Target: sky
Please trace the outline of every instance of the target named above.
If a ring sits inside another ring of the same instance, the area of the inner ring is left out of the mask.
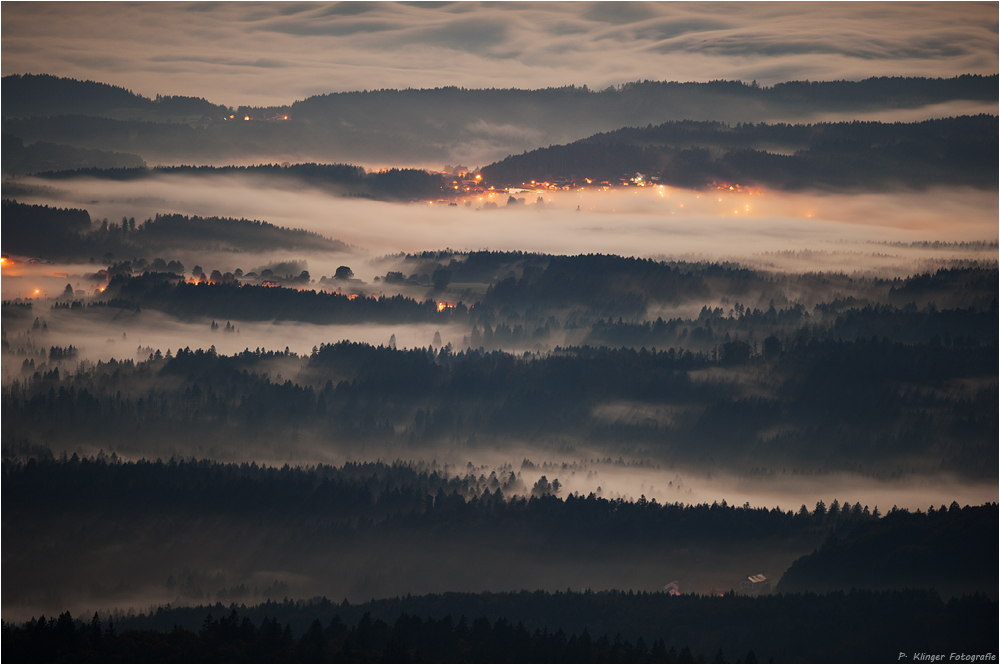
[[[966,73],[998,73],[998,3],[651,3],[505,3],[447,2],[105,3],[5,2],[2,6],[2,75],[40,73],[111,83],[144,95],[192,95],[230,106],[287,104],[316,94],[367,89],[446,86],[540,88],[573,84],[599,88],[636,80],[705,81],[719,79],[757,80],[762,86],[790,80],[856,80],[881,75],[948,77]]]

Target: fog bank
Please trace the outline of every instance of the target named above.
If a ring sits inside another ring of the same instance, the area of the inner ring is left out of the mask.
[[[883,264],[898,270],[901,259],[983,259],[982,254],[958,249],[904,251],[871,243],[954,242],[997,241],[997,193],[966,188],[938,188],[927,191],[868,194],[709,190],[696,191],[657,186],[606,191],[542,191],[517,193],[523,205],[508,205],[508,194],[483,195],[459,201],[457,206],[431,202],[396,204],[344,198],[312,188],[263,187],[234,177],[207,178],[166,177],[134,182],[72,180],[60,184],[63,196],[30,199],[24,202],[87,208],[93,219],[135,217],[138,221],[160,213],[254,218],[290,228],[304,228],[358,247],[358,258],[448,248],[463,250],[516,250],[557,254],[608,253],[630,256],[698,260],[734,260],[781,267],[781,254],[808,251],[841,255],[820,268],[850,270],[873,268]],[[314,277],[333,272],[341,256],[309,268]],[[381,268],[367,269],[360,264],[351,266],[359,278],[370,282]]]

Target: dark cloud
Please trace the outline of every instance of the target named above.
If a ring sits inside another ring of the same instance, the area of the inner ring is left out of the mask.
[[[279,6],[278,13],[283,16],[287,16],[299,14],[306,12],[313,12],[316,8],[315,3],[303,2],[284,2]],[[329,8],[327,12],[336,12],[342,14],[353,14],[362,13],[368,9],[359,5],[365,4],[364,3],[341,3],[337,6]],[[340,5],[348,4],[346,8]]]
[[[414,44],[413,43],[483,54],[491,52],[493,48],[507,44],[508,25],[499,21],[485,21],[474,18],[449,23],[445,25],[416,30],[400,39],[400,43]]]
[[[255,28],[257,30],[281,33],[291,35],[321,37],[334,37],[376,33],[400,29],[404,26],[397,22],[381,20],[347,21],[319,21],[311,19],[300,21],[287,21],[277,22]]]
[[[279,68],[288,67],[290,64],[279,60],[264,58],[260,58],[252,61],[234,61],[229,64],[239,66],[265,68]]]
[[[687,18],[683,19],[658,21],[643,25],[635,29],[634,34],[637,39],[658,41],[673,38],[690,33],[702,33],[731,28],[731,24],[722,20],[711,18]]]
[[[654,3],[636,2],[615,2],[603,3],[593,3],[587,10],[582,13],[582,17],[592,21],[617,25],[622,25],[657,17],[662,14],[663,8],[658,6]]]
[[[449,2],[445,1],[439,2],[432,1],[424,2],[419,0],[412,2],[398,2],[399,5],[427,10],[435,10],[447,8],[453,11],[458,12],[465,11],[461,6],[472,3],[458,2]]]
[[[233,67],[279,68],[288,67],[289,63],[277,59],[261,58],[253,60],[236,60],[224,57],[173,56],[169,55],[159,55],[148,58],[149,62],[169,64],[194,63],[217,65],[223,65]],[[157,71],[164,71],[163,68]]]
[[[208,2],[195,2],[183,5],[181,10],[191,12],[209,12],[214,11],[225,5],[227,3],[207,1]]]
[[[163,63],[194,62],[208,64],[222,64],[228,61],[226,58],[218,57],[202,57],[191,55],[183,55],[161,54],[148,57],[147,62]]]
[[[557,21],[550,23],[547,29],[548,34],[558,36],[586,34],[589,31],[586,25],[578,22],[568,21]]]

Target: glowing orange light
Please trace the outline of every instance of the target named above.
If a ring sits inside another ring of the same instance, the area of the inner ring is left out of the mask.
[[[250,119],[250,117],[249,116],[245,116],[244,119],[244,121],[249,121]]]
[[[444,311],[446,309],[454,308],[456,304],[448,302],[437,302],[437,311],[440,312]]]

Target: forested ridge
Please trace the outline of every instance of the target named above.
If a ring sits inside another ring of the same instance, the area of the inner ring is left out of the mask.
[[[285,601],[252,606],[219,605],[186,609],[163,608],[145,615],[112,618],[96,614],[87,622],[67,612],[49,620],[44,617],[20,626],[4,625],[4,647],[23,661],[158,662],[165,660],[221,662],[263,659],[272,662],[372,662],[656,662],[661,663],[797,661],[814,662],[896,662],[900,639],[915,653],[991,653],[997,644],[992,629],[997,617],[997,603],[978,596],[942,603],[935,595],[916,591],[881,593],[854,591],[817,596],[812,594],[750,598],[725,595],[716,598],[627,592],[593,593],[450,594],[377,601],[361,605],[337,604],[324,599],[308,603]],[[310,621],[307,628],[291,627]]]
[[[146,167],[145,162],[137,155],[132,154],[80,148],[41,141],[26,146],[20,138],[4,134],[2,139],[3,161],[3,175],[20,175],[54,170],[91,168],[104,169]]]
[[[4,96],[9,100],[4,111],[4,117],[48,116],[72,113],[96,115],[118,109],[130,108],[151,110],[162,115],[219,114],[226,112],[226,107],[214,105],[201,98],[178,96],[157,96],[153,99],[134,93],[124,87],[88,80],[84,81],[41,74],[13,74],[2,78]]]
[[[627,453],[667,461],[708,462],[739,469],[752,462],[773,469],[837,463],[837,468],[880,472],[946,469],[977,477],[996,460],[995,382],[990,381],[997,345],[902,344],[876,340],[828,341],[806,338],[779,345],[780,355],[769,360],[724,347],[720,360],[703,353],[597,348],[564,349],[547,356],[517,357],[503,352],[402,350],[345,342],[321,347],[305,359],[290,355],[268,368],[259,364],[259,351],[224,358],[210,351],[178,349],[174,355],[80,365],[69,370],[35,368],[34,359],[22,362],[22,378],[3,391],[5,441],[52,441],[57,450],[67,441],[103,441],[123,451],[142,445],[162,445],[174,438],[171,449],[232,455],[243,445],[253,449],[290,427],[315,437],[331,450],[340,450],[351,441],[392,441],[421,448],[445,441],[489,448],[511,437],[543,444],[571,438],[612,455]],[[638,420],[605,420],[598,407],[618,400],[646,404],[654,415]],[[986,381],[952,393],[930,390],[941,382]],[[698,374],[715,367],[726,370],[715,383],[696,380]],[[770,378],[749,389],[745,382],[764,366]],[[672,418],[656,417],[655,406],[674,408]],[[155,391],[144,386],[155,377],[161,382]]]
[[[721,80],[703,83],[668,81],[635,81],[601,90],[591,90],[585,86],[569,86],[532,90],[506,89],[472,89],[453,87],[422,89],[357,91],[319,95],[291,104],[290,111],[311,117],[328,108],[343,106],[345,100],[372,100],[377,106],[385,106],[387,99],[421,100],[438,97],[453,103],[456,98],[478,99],[492,106],[504,98],[569,99],[576,102],[588,98],[599,102],[628,103],[649,96],[670,98],[684,92],[720,92],[785,103],[820,103],[848,107],[888,103],[903,107],[955,99],[992,99],[997,76],[963,75],[951,78],[874,77],[860,81],[790,81],[768,86]],[[83,112],[98,114],[120,108],[151,108],[178,115],[197,113],[212,114],[230,113],[226,107],[209,104],[199,98],[176,96],[148,98],[119,86],[52,76],[27,74],[4,76],[3,83],[5,93],[13,102],[4,112],[5,117],[47,116]],[[257,111],[286,112],[289,106],[267,108],[239,107],[234,112],[242,115]]]
[[[844,533],[832,534],[819,550],[796,561],[784,574],[776,589],[781,592],[808,590],[820,592],[833,589],[855,588],[880,589],[898,588],[917,579],[931,579],[946,569],[953,584],[974,586],[978,581],[995,574],[991,565],[994,534],[998,531],[996,503],[991,507],[959,509],[956,502],[947,509],[931,507],[926,513],[910,513],[906,511],[891,511],[881,520],[872,520]]]
[[[296,520],[346,531],[376,528],[404,528],[431,532],[454,528],[459,521],[468,529],[500,528],[519,540],[605,539],[614,535],[636,543],[665,544],[675,537],[716,541],[798,536],[837,531],[844,533],[880,517],[879,507],[833,501],[829,510],[822,501],[812,510],[804,506],[792,509],[733,506],[725,502],[693,505],[680,502],[662,504],[643,498],[632,501],[571,493],[562,498],[559,483],[528,488],[520,479],[522,470],[533,468],[529,460],[516,470],[508,466],[498,472],[481,467],[447,467],[430,463],[374,462],[301,467],[214,463],[208,460],[184,459],[127,461],[104,454],[90,458],[36,459],[4,462],[5,493],[31,506],[27,514],[14,507],[8,513],[15,524],[28,517],[38,519],[69,510],[83,519],[117,505],[122,519],[133,519],[150,510],[193,517],[208,512],[239,517],[259,516],[271,520],[294,515]],[[549,468],[548,475],[566,475],[575,469],[616,467],[611,458]],[[92,503],[70,507],[63,505],[60,495],[87,495]],[[956,523],[956,516],[941,515],[939,522]],[[959,524],[957,530],[975,530],[970,526]]]
[[[160,214],[138,222],[134,217],[118,220],[92,219],[87,210],[74,208],[54,208],[43,205],[29,205],[5,198],[1,206],[4,219],[3,238],[5,251],[14,255],[43,257],[50,260],[70,260],[85,261],[89,258],[122,257],[117,263],[120,269],[125,257],[131,258],[128,272],[142,269],[135,257],[157,253],[176,253],[192,249],[223,251],[260,251],[264,249],[346,251],[350,248],[343,242],[301,229],[290,229],[259,220]]]
[[[337,92],[266,108],[240,107],[233,109],[190,97],[145,98],[115,86],[46,76],[18,75],[3,77],[5,96],[3,131],[30,144],[40,141],[90,149],[136,153],[149,163],[231,163],[294,153],[315,161],[319,155],[336,154],[360,162],[407,164],[452,161],[474,144],[489,161],[547,145],[567,143],[600,132],[688,119],[742,122],[783,118],[790,122],[820,113],[843,113],[916,108],[960,100],[993,100],[997,82],[996,76],[965,75],[947,79],[880,77],[857,81],[793,81],[765,87],[739,81],[682,82],[670,81],[635,81],[599,90],[574,85],[536,90],[441,88]],[[516,126],[526,131],[511,133],[503,128]]]
[[[511,626],[519,636],[522,659],[545,648],[599,661],[620,659],[688,662],[683,646],[694,653],[769,653],[778,660],[813,660],[826,651],[838,660],[886,659],[898,650],[891,640],[907,639],[918,648],[990,649],[997,603],[969,593],[997,574],[988,547],[978,547],[996,530],[997,504],[886,511],[836,500],[796,509],[615,499],[559,493],[557,482],[544,489],[517,484],[531,464],[527,459],[519,469],[376,462],[298,467],[188,459],[126,461],[103,452],[100,456],[3,462],[4,536],[31,540],[56,532],[72,534],[41,554],[7,551],[4,565],[16,564],[24,574],[8,586],[7,597],[30,602],[31,589],[52,587],[112,599],[137,584],[179,603],[144,612],[115,610],[75,624],[67,611],[56,619],[4,625],[5,647],[84,660],[125,656],[145,661],[145,653],[215,653],[213,649],[275,649],[276,659],[312,660],[319,652],[302,652],[325,629],[324,653],[360,658],[358,646],[377,651],[405,646],[410,659],[459,660],[506,653]],[[635,591],[416,594],[366,602],[288,601],[296,583],[251,574],[256,566],[287,566],[316,575],[332,559],[341,574],[417,558],[428,575],[456,581],[465,577],[448,563],[478,551],[483,562],[469,561],[476,574],[487,576],[496,556],[525,574],[549,561],[575,571],[582,585],[602,568],[623,568]],[[736,577],[719,576],[714,595],[656,593],[656,568],[634,567],[637,559],[666,555],[662,563],[676,568],[690,549],[708,556],[723,544],[738,568],[761,550],[811,549],[825,538],[823,547],[791,564],[778,586],[840,590],[825,594],[748,595]],[[122,576],[117,588],[88,585],[77,573],[107,566],[103,553],[110,546],[141,558],[108,574]],[[870,554],[851,575],[829,554],[858,545]],[[350,554],[392,542],[407,542],[406,552],[357,561]],[[846,641],[823,625],[848,619],[856,638]],[[432,658],[416,617],[425,617],[438,642]],[[76,567],[54,570],[48,565],[71,550]],[[591,460],[576,469],[607,470],[612,460]],[[385,622],[370,643],[361,637],[374,621]],[[872,584],[877,588],[920,588],[925,591],[854,591]],[[875,537],[893,545],[890,551],[862,544]],[[227,561],[223,571],[211,572],[213,556]],[[467,634],[461,624],[478,626],[480,637]],[[943,603],[937,591],[961,595]],[[487,626],[506,638],[485,638]],[[546,466],[551,476],[570,469]],[[313,551],[326,552],[321,562],[308,555]],[[265,533],[270,544],[253,545]],[[249,554],[232,558],[233,547]]]
[[[819,189],[881,191],[900,188],[923,189],[931,186],[960,185],[991,189],[997,180],[997,116],[981,115],[910,123],[851,122],[802,125],[704,122],[685,121],[602,133],[569,144],[538,149],[488,165],[480,170],[486,183],[497,186],[538,181],[609,181],[615,185],[639,172],[662,183],[682,187],[704,187],[714,182],[758,186],[784,190]]]

